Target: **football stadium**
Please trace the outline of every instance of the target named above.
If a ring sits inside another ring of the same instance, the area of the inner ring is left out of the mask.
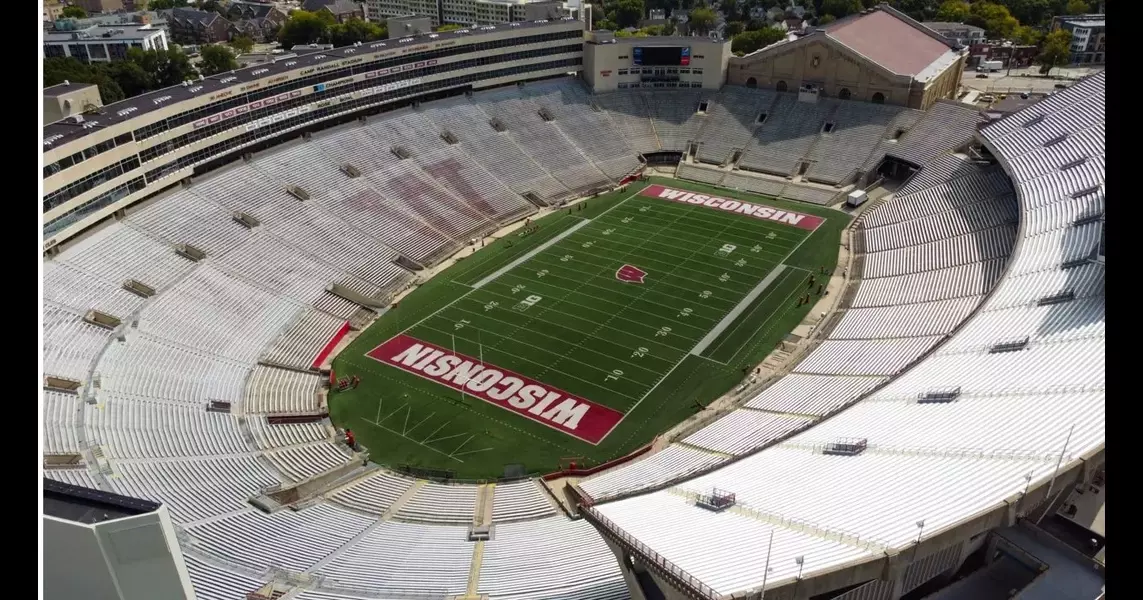
[[[573,17],[508,23],[303,53],[101,106],[43,126],[42,392],[43,597],[230,600],[856,600],[1103,597],[1105,73],[1098,72],[1012,112],[992,112],[955,100],[968,51],[885,4],[739,57],[717,37],[617,37]]]

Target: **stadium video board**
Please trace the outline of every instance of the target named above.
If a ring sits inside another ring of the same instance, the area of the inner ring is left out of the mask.
[[[689,47],[657,47],[634,47],[633,52],[633,65],[648,66],[689,66],[691,53]]]

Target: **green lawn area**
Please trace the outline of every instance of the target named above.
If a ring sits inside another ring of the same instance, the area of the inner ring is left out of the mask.
[[[471,254],[415,290],[350,344],[333,362],[337,377],[360,376],[358,389],[330,394],[331,417],[338,426],[351,428],[376,463],[451,471],[457,478],[494,478],[503,475],[505,465],[520,464],[533,475],[556,470],[561,459],[576,457],[580,464],[597,464],[633,451],[730,389],[805,317],[810,305],[796,306],[811,273],[835,266],[840,233],[850,217],[827,208],[776,200],[677,180],[653,178],[649,183],[826,218],[814,231],[718,209],[638,195],[648,182],[588,200],[584,208],[559,211],[535,222],[535,232],[511,235]],[[461,390],[463,372],[449,385],[433,379],[465,359],[433,359],[454,354],[471,357],[469,387]],[[369,353],[381,344],[424,343],[423,355],[402,354],[408,362],[393,361],[394,351]],[[590,405],[580,420],[556,409],[567,397]],[[642,282],[622,280],[616,275],[627,264],[646,274]],[[543,387],[532,404],[527,395],[530,381]],[[492,387],[479,390],[481,377]],[[559,238],[530,257],[526,255]]]

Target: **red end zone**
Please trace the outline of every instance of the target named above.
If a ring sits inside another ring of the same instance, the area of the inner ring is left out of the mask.
[[[783,210],[733,199],[722,198],[689,191],[670,188],[660,185],[649,185],[641,191],[640,195],[682,203],[703,205],[715,209],[747,215],[755,218],[793,226],[806,230],[813,231],[825,220],[821,217]]]
[[[611,408],[573,396],[561,390],[479,360],[403,334],[399,334],[365,354],[370,358],[475,397],[594,445],[606,437],[622,418],[623,414]]]

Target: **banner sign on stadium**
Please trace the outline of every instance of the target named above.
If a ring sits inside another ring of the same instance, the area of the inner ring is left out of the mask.
[[[816,230],[825,219],[821,217],[799,213],[733,199],[701,194],[690,191],[670,188],[660,185],[648,185],[639,195],[688,204],[703,205],[707,207],[750,216],[755,218],[793,226],[810,231]]]
[[[491,364],[403,334],[399,334],[365,354],[370,358],[464,393],[594,445],[604,439],[622,419],[623,414],[611,408],[582,399],[561,390]]]

